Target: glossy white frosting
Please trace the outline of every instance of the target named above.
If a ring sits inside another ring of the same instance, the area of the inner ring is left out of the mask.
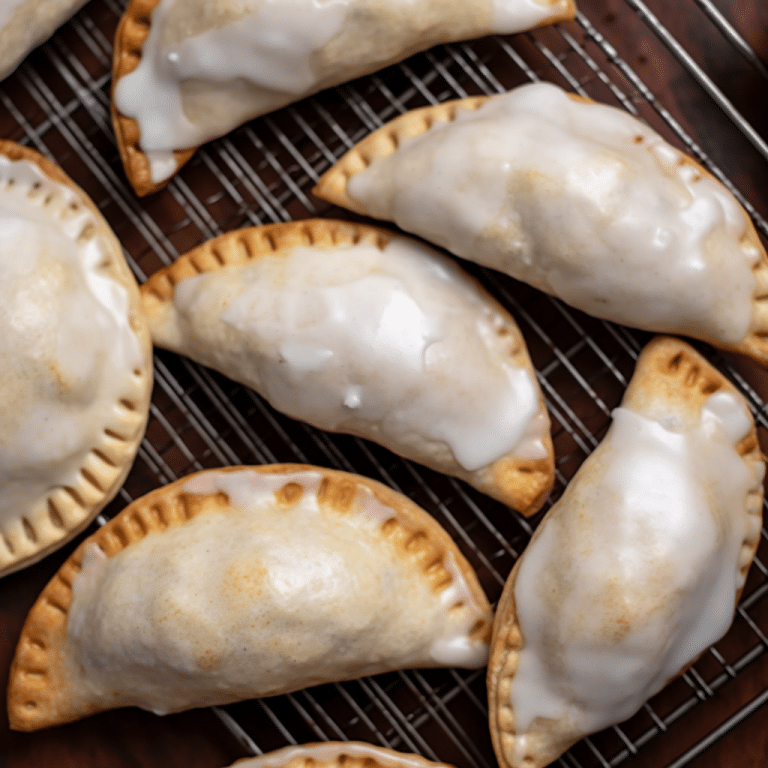
[[[367,243],[335,248],[298,247],[276,255],[262,256],[243,267],[227,267],[187,278],[176,285],[172,311],[164,325],[153,321],[153,336],[159,342],[258,390],[276,409],[325,429],[363,435],[422,463],[454,462],[469,472],[480,469],[509,454],[524,459],[544,458],[548,420],[539,399],[538,384],[530,370],[520,367],[509,353],[509,338],[498,335],[513,322],[493,300],[447,258],[411,239],[396,237],[382,249]]]
[[[401,0],[386,3],[374,0],[162,0],[151,14],[151,26],[138,68],[118,81],[114,99],[119,111],[139,122],[141,147],[150,161],[152,182],[160,183],[177,169],[171,150],[195,147],[253,117],[275,109],[322,88],[356,77],[440,42],[490,33],[508,33],[535,26],[565,11],[565,0],[550,3],[533,0]]]
[[[517,616],[524,643],[511,684],[510,698],[515,717],[515,753],[520,760],[531,747],[528,733],[551,727],[536,718],[556,720],[555,730],[567,743],[627,718],[670,679],[725,633],[732,621],[736,592],[743,585],[741,551],[743,541],[759,536],[760,516],[747,511],[747,493],[762,476],[762,462],[746,463],[733,448],[750,430],[751,420],[741,397],[718,391],[707,399],[698,423],[686,424],[672,413],[653,420],[626,408],[618,408],[606,438],[582,467],[522,557],[514,588]]]
[[[110,253],[98,232],[102,226],[74,191],[47,178],[34,163],[0,157],[0,370],[0,476],[3,492],[0,496],[0,531],[22,530],[23,518],[45,502],[47,495],[58,486],[78,486],[77,479],[89,450],[102,442],[102,432],[110,423],[135,369],[144,367],[142,350],[128,319],[129,301],[127,290],[107,274],[101,263]]]
[[[487,661],[487,644],[467,636],[479,618],[490,620],[487,607],[479,606],[450,552],[443,563],[454,580],[437,593],[412,559],[400,553],[381,531],[383,523],[398,514],[377,500],[368,489],[359,488],[354,510],[341,513],[319,506],[317,498],[323,474],[313,470],[268,475],[244,468],[233,472],[211,472],[191,478],[182,489],[189,494],[226,493],[230,504],[220,511],[206,513],[159,533],[152,533],[108,559],[92,544],[76,581],[67,629],[70,651],[69,663],[81,673],[95,700],[112,700],[112,690],[119,690],[117,705],[134,704],[159,713],[247,698],[399,668],[418,666],[481,666]],[[291,482],[303,487],[303,496],[291,507],[275,502],[274,493]]]
[[[552,83],[526,85],[488,101],[476,111],[459,110],[453,123],[437,123],[426,133],[403,141],[394,154],[379,159],[349,180],[347,192],[373,216],[395,221],[400,227],[439,244],[458,255],[505,272],[594,315],[647,330],[680,333],[723,343],[737,343],[748,334],[755,286],[752,271],[760,252],[744,238],[750,223],[733,196],[714,179],[704,176],[650,128],[619,109],[572,99]]]

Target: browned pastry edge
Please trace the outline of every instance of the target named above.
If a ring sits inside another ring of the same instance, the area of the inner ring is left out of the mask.
[[[658,336],[649,342],[638,357],[635,371],[621,403],[641,413],[653,409],[654,403],[676,403],[684,416],[698,415],[706,399],[715,392],[721,390],[738,393],[735,386],[687,343],[674,337]],[[515,752],[515,718],[510,703],[511,681],[516,671],[520,652],[526,644],[517,622],[514,594],[515,581],[521,558],[516,563],[506,583],[498,604],[494,621],[487,678],[489,707],[489,722],[493,746],[501,768],[541,768],[555,760],[576,741],[549,745],[550,749],[539,754],[540,763],[532,758],[514,764],[509,756]],[[734,447],[745,461],[764,461],[758,442],[756,426],[753,419],[750,432]],[[763,481],[751,488],[745,501],[748,513],[762,515]],[[745,540],[741,549],[749,554],[741,571],[744,580],[756,553],[760,537],[758,525],[758,536],[751,541]],[[674,676],[684,672],[698,660],[694,659]],[[532,543],[545,522],[545,518],[532,537]],[[735,593],[734,604],[738,603],[742,588]],[[758,509],[756,513],[749,511],[749,507]]]
[[[143,311],[136,281],[123,257],[122,248],[110,227],[88,195],[69,178],[60,167],[33,150],[9,141],[0,140],[0,155],[15,161],[26,161],[37,165],[49,180],[75,191],[81,205],[89,210],[96,220],[97,227],[88,227],[79,235],[80,239],[101,238],[106,252],[100,268],[125,289],[129,299],[128,316],[130,327],[136,335],[143,354],[142,365],[134,372],[123,393],[116,393],[116,408],[110,422],[104,424],[99,442],[84,456],[77,482],[71,485],[52,487],[35,509],[22,516],[23,539],[0,529],[0,577],[32,564],[69,541],[86,527],[118,491],[131,467],[147,423],[152,384],[152,349],[148,326]],[[42,207],[49,205],[49,199],[42,199]],[[38,195],[38,190],[33,186],[31,194]]]
[[[323,477],[318,497],[320,505],[332,507],[337,515],[353,512],[359,491],[370,492],[379,502],[393,510],[393,516],[382,523],[380,530],[401,555],[416,565],[436,593],[447,589],[453,578],[443,564],[447,552],[451,552],[478,606],[486,608],[490,617],[490,606],[474,571],[448,534],[435,519],[409,499],[376,481],[341,471],[296,464],[279,464],[253,467],[229,467],[196,473],[155,490],[131,503],[114,518],[80,544],[47,585],[31,609],[24,624],[9,675],[8,712],[11,729],[29,731],[77,719],[109,707],[85,705],[71,699],[65,666],[66,626],[73,596],[73,583],[81,569],[86,547],[93,543],[109,558],[153,532],[160,532],[229,503],[225,493],[209,494],[186,493],[181,489],[191,479],[203,474],[236,472],[243,470],[266,474],[288,474],[306,471],[322,473]],[[299,483],[289,482],[275,493],[277,503],[294,506],[304,493]],[[479,620],[468,635],[474,640],[488,642],[491,630],[490,621]]]
[[[286,747],[269,752],[260,756],[243,758],[233,764],[228,768],[248,768],[269,765],[275,768],[310,768],[314,766],[327,766],[332,765],[345,768],[393,768],[393,764],[399,764],[400,768],[414,768],[414,763],[423,768],[454,768],[452,765],[433,761],[413,753],[404,753],[388,748],[360,741],[330,741],[326,742],[315,742]]]
[[[364,170],[378,159],[394,154],[402,141],[426,133],[437,123],[453,122],[460,110],[473,111],[495,96],[483,96],[445,102],[438,105],[414,109],[395,118],[371,133],[350,149],[320,177],[312,192],[321,199],[364,216],[371,215],[364,205],[350,197],[347,192],[348,180]],[[735,344],[716,344],[720,348],[745,355],[768,367],[768,255],[748,214],[740,207],[745,220],[746,228],[743,240],[758,250],[759,256],[752,270],[755,281],[750,327],[744,339]],[[692,180],[708,178],[722,188],[721,182],[695,160],[683,153],[680,162],[690,164],[699,175]],[[577,94],[568,94],[570,98],[586,103],[599,103]]]
[[[172,264],[151,275],[141,287],[145,311],[150,321],[161,312],[163,306],[172,302],[175,285],[184,279],[225,266],[239,266],[261,256],[273,254],[300,246],[332,247],[368,243],[382,250],[397,233],[369,225],[324,219],[309,219],[301,221],[272,224],[232,231],[207,242],[180,257]],[[527,516],[533,515],[541,508],[552,489],[554,482],[554,452],[550,431],[546,430],[543,443],[548,456],[537,459],[523,459],[507,456],[497,460],[486,469],[470,472],[456,464],[455,476],[466,481],[483,492]],[[511,315],[480,287],[502,315],[511,319],[499,332],[508,336],[510,358],[517,366],[535,374],[522,333]],[[546,413],[546,406],[540,392],[539,407]],[[436,463],[430,468],[443,471]]]
[[[148,159],[140,147],[140,129],[137,121],[123,114],[115,107],[114,92],[117,82],[136,68],[140,62],[143,45],[149,33],[151,14],[161,0],[130,0],[119,23],[115,34],[112,70],[111,103],[111,115],[119,151],[127,177],[138,196],[144,196],[158,191],[164,187],[173,176],[159,183],[151,182],[150,165]],[[177,172],[193,155],[197,147],[175,150],[174,154],[177,164]]]

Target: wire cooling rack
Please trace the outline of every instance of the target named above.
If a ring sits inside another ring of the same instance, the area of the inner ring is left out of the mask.
[[[576,21],[532,33],[443,46],[253,122],[202,149],[165,191],[143,201],[134,196],[122,174],[109,118],[109,78],[113,35],[123,6],[114,0],[94,0],[0,86],[0,135],[30,145],[56,160],[92,196],[119,236],[138,280],[205,240],[237,227],[316,216],[346,216],[312,198],[309,191],[318,177],[350,146],[382,123],[408,109],[473,94],[497,92],[531,80],[551,80],[574,91],[629,110],[697,158],[734,193],[751,214],[763,238],[768,234],[768,111],[758,106],[768,101],[768,66],[755,49],[768,39],[755,24],[768,22],[757,1],[733,4],[740,15],[730,15],[727,0],[679,0],[671,11],[663,0],[583,0]],[[379,447],[354,438],[328,435],[276,413],[250,390],[169,353],[158,353],[150,424],[134,468],[117,500],[102,514],[101,523],[139,495],[196,470],[223,465],[297,461],[357,472],[396,487],[431,512],[458,542],[494,601],[541,515],[527,521],[462,484],[402,460]],[[491,768],[495,763],[488,734],[484,673],[448,670],[399,672],[213,710],[249,752],[257,753],[293,743],[329,739],[360,739],[454,763],[461,768]],[[516,316],[527,339],[551,413],[557,459],[556,501],[570,477],[603,436],[647,335],[590,318],[494,272],[468,267]],[[558,762],[565,767],[633,765],[661,734],[674,732],[687,713],[743,679],[768,648],[768,545],[765,530],[732,630],[688,672],[666,688],[629,721],[582,741]],[[768,424],[758,376],[752,367],[699,346],[734,381],[752,406],[762,437]],[[694,759],[723,732],[741,722],[768,700],[764,689],[665,764],[678,768]]]

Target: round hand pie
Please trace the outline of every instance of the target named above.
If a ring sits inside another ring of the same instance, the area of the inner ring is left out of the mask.
[[[146,425],[152,382],[151,345],[134,278],[124,260],[120,244],[92,202],[57,167],[29,149],[0,140],[0,363],[3,373],[0,384],[0,576],[32,563],[79,533],[115,495],[131,467]]]
[[[390,749],[361,742],[321,742],[287,747],[254,757],[239,760],[229,768],[304,768],[311,765],[320,768],[454,768],[447,764],[433,762],[415,754],[403,753]]]

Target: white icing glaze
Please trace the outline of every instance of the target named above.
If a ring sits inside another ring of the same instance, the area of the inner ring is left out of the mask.
[[[356,509],[344,514],[324,511],[316,499],[323,474],[314,470],[269,474],[242,469],[195,476],[184,485],[184,493],[226,493],[230,504],[225,510],[202,514],[181,525],[148,535],[107,560],[93,544],[75,584],[67,630],[71,651],[68,664],[85,670],[85,682],[97,700],[133,704],[161,713],[208,704],[248,698],[398,668],[441,665],[482,666],[487,660],[487,644],[462,639],[480,618],[489,619],[488,611],[477,605],[460,571],[447,561],[455,580],[447,595],[435,593],[410,560],[401,556],[380,532],[383,521],[396,516],[366,489],[359,488]],[[291,482],[303,487],[302,498],[290,507],[274,503],[274,492]],[[461,599],[464,608],[450,610]],[[111,697],[119,689],[119,702]]]
[[[400,227],[439,244],[458,255],[501,270],[594,315],[648,330],[681,333],[722,343],[735,343],[747,336],[755,284],[751,269],[760,253],[744,240],[749,221],[732,195],[712,178],[705,178],[655,132],[625,112],[602,105],[574,100],[553,84],[530,84],[489,100],[476,111],[459,111],[454,123],[436,123],[427,133],[403,141],[395,154],[377,160],[349,180],[347,192],[374,216],[395,221]]]
[[[618,408],[606,438],[584,465],[545,520],[521,561],[514,588],[517,615],[524,643],[512,681],[510,698],[516,722],[515,754],[519,760],[527,752],[538,717],[560,721],[555,730],[568,742],[627,718],[685,666],[724,634],[732,621],[736,591],[742,586],[740,551],[749,527],[745,503],[748,491],[763,474],[763,463],[746,464],[733,447],[747,433],[752,422],[741,397],[720,391],[707,399],[699,421],[686,427],[675,418],[649,419],[625,408]]]
[[[250,119],[332,84],[356,77],[438,42],[496,32],[514,32],[539,24],[565,10],[565,0],[548,5],[531,0],[475,0],[461,5],[450,0],[397,0],[393,3],[364,0],[238,0],[201,3],[162,0],[151,15],[152,24],[137,69],[118,80],[114,98],[119,111],[139,122],[142,148],[149,159],[153,182],[159,183],[176,171],[171,150],[198,146]]]
[[[100,235],[88,233],[99,224],[74,191],[47,178],[34,163],[0,157],[0,367],[4,371],[0,387],[0,475],[4,489],[0,501],[0,528],[22,525],[22,519],[57,486],[74,486],[87,453],[98,443],[135,369],[144,365],[140,344],[128,322],[128,292],[105,272],[101,264],[108,252]]]
[[[291,746],[237,762],[237,768],[279,768],[297,759],[305,760],[309,758],[326,762],[336,762],[340,754],[362,759],[371,758],[386,768],[423,768],[429,761],[417,755],[392,751],[361,742],[339,742]]]
[[[497,332],[512,322],[495,303],[447,258],[408,238],[395,238],[382,250],[370,243],[334,249],[299,247],[282,254],[260,257],[244,267],[227,267],[186,279],[177,284],[169,328],[152,328],[157,340],[219,370],[261,392],[276,409],[325,429],[362,435],[425,464],[443,456],[469,471],[480,469],[509,454],[526,459],[546,457],[543,441],[549,425],[539,401],[538,385],[529,370],[519,367],[509,354],[509,341]]]

